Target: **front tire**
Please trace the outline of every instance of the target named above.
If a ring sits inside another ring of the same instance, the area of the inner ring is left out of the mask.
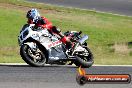
[[[88,51],[89,55],[87,57],[85,56],[76,55],[76,61],[74,63],[76,66],[81,67],[79,66],[86,68],[88,68],[92,66],[94,62],[93,57],[93,55],[91,51],[88,47],[84,48]]]
[[[23,44],[20,49],[20,54],[22,58],[25,62],[31,66],[37,67],[41,67],[45,65],[46,61],[45,55],[43,54],[42,49],[41,51],[38,47],[39,51],[38,54],[38,58],[36,59],[35,57],[33,58],[34,57],[29,54],[29,50],[31,53],[31,49],[27,44]],[[37,56],[36,55],[36,57],[37,57]]]

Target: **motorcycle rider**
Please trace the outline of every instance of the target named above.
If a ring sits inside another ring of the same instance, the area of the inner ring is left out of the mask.
[[[72,43],[71,43],[70,39],[69,39],[61,33],[61,30],[55,26],[53,26],[51,22],[45,17],[41,17],[37,9],[32,9],[28,11],[26,16],[28,20],[27,23],[30,24],[35,24],[35,26],[36,28],[41,27],[42,29],[46,28],[51,34],[53,33],[54,35],[54,33],[60,36],[61,37],[61,41],[65,44],[66,44],[66,48],[70,49],[72,47]]]

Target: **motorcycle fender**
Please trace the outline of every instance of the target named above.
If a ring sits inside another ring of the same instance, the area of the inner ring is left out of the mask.
[[[27,42],[23,44],[29,45],[28,46],[32,49],[35,49],[36,47],[36,43],[31,42]]]

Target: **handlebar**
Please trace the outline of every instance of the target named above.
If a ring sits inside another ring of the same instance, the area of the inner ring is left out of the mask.
[[[78,35],[80,35],[82,32],[83,31],[79,31]]]

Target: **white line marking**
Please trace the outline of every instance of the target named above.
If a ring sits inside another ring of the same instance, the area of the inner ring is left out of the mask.
[[[29,64],[23,63],[0,63],[0,65],[27,65]]]
[[[116,66],[123,67],[121,66],[126,67],[132,67],[132,65],[97,65],[99,64],[95,65],[97,64],[93,65],[94,66]]]
[[[27,65],[29,64],[23,63],[0,63],[0,65]],[[95,64],[92,66],[119,66],[128,67],[132,67],[132,65],[103,65]],[[54,65],[46,64],[46,66],[76,66],[74,65]]]

